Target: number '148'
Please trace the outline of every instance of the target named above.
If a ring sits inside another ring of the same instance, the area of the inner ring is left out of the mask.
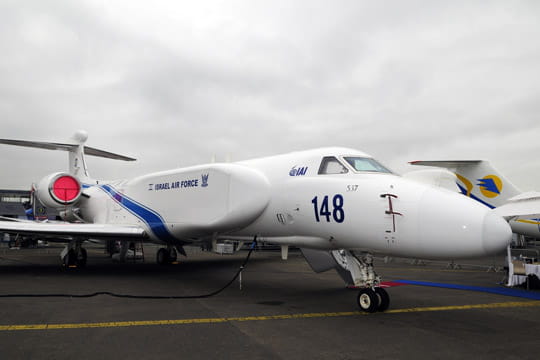
[[[341,194],[337,194],[332,197],[332,202],[330,205],[329,196],[324,196],[321,201],[319,207],[319,199],[316,195],[312,200],[312,202],[314,209],[315,218],[317,222],[320,222],[322,217],[327,221],[325,222],[330,222],[332,217],[335,222],[340,223],[344,222],[345,214],[343,208],[343,197]]]

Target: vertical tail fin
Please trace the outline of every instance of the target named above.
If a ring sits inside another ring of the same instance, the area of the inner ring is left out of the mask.
[[[457,184],[463,194],[476,200],[491,208],[494,208],[504,204],[511,198],[521,193],[512,183],[491,165],[488,161],[482,160],[458,160],[454,161],[414,161],[410,163],[414,165],[432,166],[446,168],[455,173],[458,179]]]
[[[37,148],[51,150],[58,150],[67,151],[69,154],[69,173],[77,178],[82,182],[86,182],[91,180],[88,171],[85,160],[85,155],[95,156],[100,157],[118,160],[129,161],[135,161],[136,159],[121,155],[112,153],[106,151],[85,146],[88,136],[85,131],[79,130],[72,137],[72,143],[57,143],[20,140],[0,139],[0,144]]]
[[[75,133],[72,137],[72,140],[76,143],[68,150],[69,154],[69,173],[74,176],[78,178],[81,182],[86,182],[90,180],[90,175],[89,175],[84,156],[84,145],[88,137],[87,133],[81,130]]]

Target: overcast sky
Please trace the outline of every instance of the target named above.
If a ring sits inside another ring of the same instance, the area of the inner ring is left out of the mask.
[[[0,138],[65,142],[78,129],[89,131],[88,145],[138,158],[135,164],[88,157],[91,175],[106,179],[130,177],[154,171],[207,162],[212,158],[238,160],[329,145],[353,147],[371,154],[400,174],[415,169],[406,163],[411,160],[460,159],[488,159],[523,190],[540,190],[540,1],[252,1],[98,1],[0,0]],[[0,188],[25,189],[45,175],[68,167],[65,153],[0,145]]]

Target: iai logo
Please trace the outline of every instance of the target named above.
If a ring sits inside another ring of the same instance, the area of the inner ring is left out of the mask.
[[[202,174],[201,177],[201,182],[202,180],[201,187],[206,187],[208,186],[208,182],[209,174]]]
[[[308,169],[308,167],[301,167],[297,169],[295,165],[290,171],[289,174],[289,176],[301,176],[305,175]]]
[[[503,185],[501,179],[494,175],[487,175],[481,179],[477,179],[480,190],[483,195],[488,198],[493,198],[499,196],[501,193]]]

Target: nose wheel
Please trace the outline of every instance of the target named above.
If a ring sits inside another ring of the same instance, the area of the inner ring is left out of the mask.
[[[373,288],[365,288],[360,290],[357,297],[357,303],[361,309],[365,312],[372,313],[377,311],[382,312],[388,309],[390,301],[388,293],[384,289],[379,287]]]

